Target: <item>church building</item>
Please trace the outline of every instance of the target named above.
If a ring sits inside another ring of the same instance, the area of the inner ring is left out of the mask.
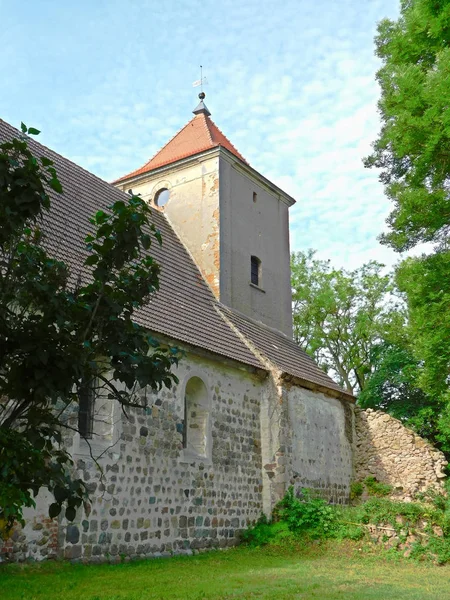
[[[16,559],[27,555],[39,559],[55,556],[96,562],[108,558],[156,556],[235,544],[240,532],[264,512],[268,515],[290,486],[313,489],[335,504],[348,502],[353,470],[354,399],[322,371],[292,340],[292,323],[288,213],[295,200],[252,167],[214,123],[201,95],[192,119],[145,165],[109,184],[31,139],[30,150],[53,159],[64,193],[52,196],[52,209],[44,225],[49,251],[69,264],[75,274],[87,255],[83,240],[89,229],[89,215],[134,191],[151,205],[155,225],[162,232],[162,246],[152,245],[151,254],[161,266],[160,289],[135,318],[156,337],[181,348],[186,353],[175,370],[179,384],[152,394],[149,412],[132,412],[128,420],[110,400],[95,399],[90,443],[104,470],[102,480],[85,440],[76,434],[67,439],[79,476],[86,480],[93,505],[89,515],[80,511],[73,523],[47,517],[48,494],[40,493],[36,510],[26,512],[27,526],[1,550]],[[18,135],[14,128],[0,120],[0,141]]]

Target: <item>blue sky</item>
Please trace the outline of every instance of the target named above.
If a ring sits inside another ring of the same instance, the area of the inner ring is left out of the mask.
[[[277,3],[267,0],[198,0],[184,1],[100,0],[11,2],[0,0],[2,60],[0,64],[0,117],[17,126],[22,122],[41,129],[40,141],[108,181],[143,165],[191,116],[198,90],[192,88],[192,82],[199,78],[200,63],[208,80],[206,102],[216,123],[255,168],[298,199],[291,213],[291,249],[316,248],[322,258],[330,258],[335,265],[353,268],[373,258],[391,265],[400,257],[378,243],[376,237],[383,229],[389,206],[375,172],[364,169],[361,158],[368,154],[379,129],[376,103],[380,93],[374,77],[379,64],[374,55],[373,39],[378,20],[398,17],[399,0],[286,0]]]

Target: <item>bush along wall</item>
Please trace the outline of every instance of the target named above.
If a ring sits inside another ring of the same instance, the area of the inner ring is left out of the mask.
[[[308,542],[314,540],[352,540],[362,544],[380,546],[386,550],[406,557],[425,559],[441,564],[450,562],[450,502],[446,491],[431,490],[417,494],[414,500],[410,502],[396,501],[380,495],[380,489],[370,479],[368,488],[374,489],[377,494],[355,506],[343,506],[329,505],[325,500],[315,497],[307,489],[297,492],[291,487],[276,507],[271,520],[263,516],[254,525],[242,533],[242,542],[256,547],[267,544],[283,545]],[[382,494],[390,491],[381,488]]]

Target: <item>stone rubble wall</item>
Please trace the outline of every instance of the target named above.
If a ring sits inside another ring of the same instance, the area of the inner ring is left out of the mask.
[[[364,525],[372,544],[381,544],[387,549],[395,548],[403,554],[406,558],[410,556],[413,548],[417,544],[424,547],[428,546],[430,535],[443,538],[443,528],[437,525],[432,525],[422,520],[412,526],[408,523],[404,517],[398,515],[396,518],[396,528],[390,522]]]
[[[356,434],[354,448],[354,481],[362,481],[370,476],[375,477],[377,481],[393,486],[393,496],[406,500],[413,500],[415,492],[422,492],[429,488],[441,490],[446,476],[442,469],[448,464],[443,454],[411,430],[407,428],[398,420],[383,412],[370,409],[362,410],[355,407],[355,426]]]

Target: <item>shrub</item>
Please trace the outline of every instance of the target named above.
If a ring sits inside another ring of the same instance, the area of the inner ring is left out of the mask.
[[[303,490],[298,498],[295,494],[293,486],[291,486],[283,499],[279,504],[279,514],[282,520],[286,522],[290,530],[297,534],[301,532],[309,531],[319,536],[328,534],[333,527],[336,521],[336,514],[332,507],[328,505],[326,501],[320,498],[313,498],[308,490]]]

